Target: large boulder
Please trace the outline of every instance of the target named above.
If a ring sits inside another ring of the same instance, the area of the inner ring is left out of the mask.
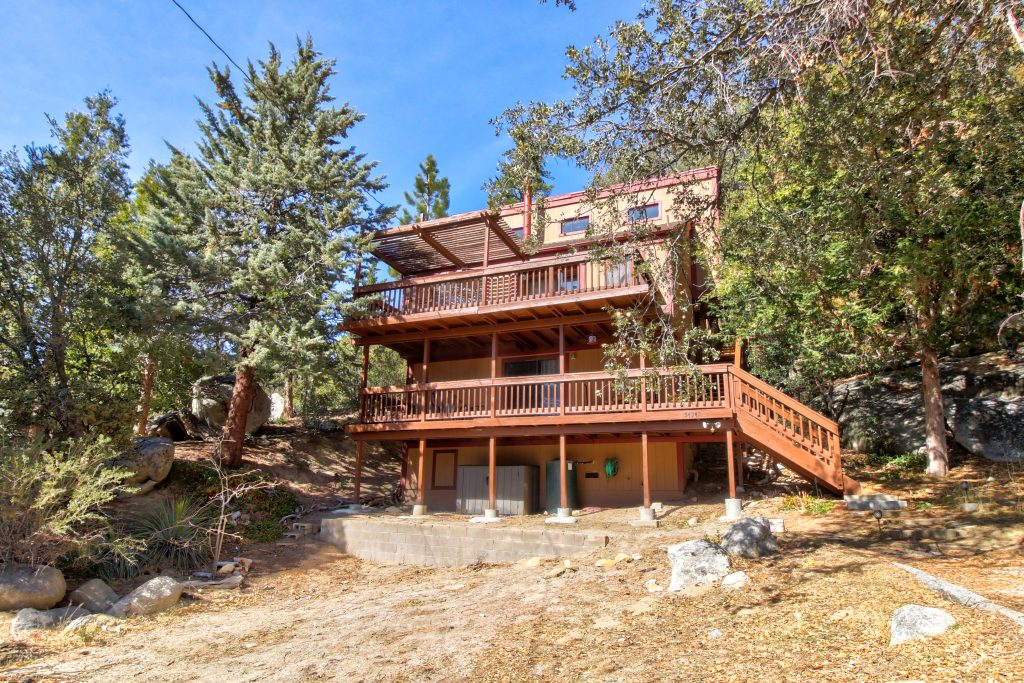
[[[119,599],[118,594],[102,579],[95,578],[87,581],[70,593],[68,597],[69,601],[72,605],[80,605],[91,612],[105,612],[113,606]]]
[[[52,607],[64,598],[66,588],[65,580],[60,570],[49,566],[37,567],[12,563],[0,565],[0,611],[11,611],[29,608],[44,610]]]
[[[107,612],[110,616],[119,617],[146,615],[153,614],[173,607],[179,600],[183,591],[183,585],[171,577],[161,576],[150,580],[143,584],[111,606]]]
[[[220,375],[202,378],[193,385],[192,412],[212,429],[221,429],[226,420],[235,382],[235,375]],[[272,406],[271,399],[260,386],[256,384],[253,398],[246,421],[246,433],[254,433],[270,419]]]
[[[683,542],[669,547],[667,551],[672,564],[672,573],[669,591],[684,591],[712,586],[729,573],[730,561],[728,554],[718,545],[706,540],[701,539]]]
[[[119,467],[129,470],[131,474],[125,482],[128,486],[137,487],[136,495],[142,495],[152,490],[155,486],[166,478],[170,472],[173,464],[175,448],[173,441],[162,437],[136,437],[133,444],[133,450],[113,463]]]
[[[147,425],[147,434],[151,436],[158,436],[170,439],[175,442],[191,440],[202,440],[207,437],[216,436],[216,431],[201,423],[198,417],[188,409],[172,411],[158,415],[152,418]]]
[[[50,630],[76,619],[90,615],[90,611],[74,606],[44,610],[38,610],[31,608],[20,609],[11,624],[10,629],[12,635],[31,630]]]
[[[749,558],[755,558],[774,553],[777,549],[777,541],[771,530],[769,519],[762,517],[741,519],[732,525],[723,536],[721,546],[730,556]]]
[[[1011,360],[1000,352],[973,357],[943,360],[940,365],[946,420],[956,442],[971,453],[997,461],[1024,462],[1024,363]],[[855,379],[836,386],[831,399],[839,413],[839,422],[844,446],[862,451],[894,454],[919,452],[925,447],[925,438],[920,367],[916,365],[868,377]]]
[[[910,604],[898,609],[892,616],[890,626],[891,636],[890,645],[896,645],[909,641],[922,639],[927,637],[941,634],[956,624],[955,619],[948,613],[940,609]]]

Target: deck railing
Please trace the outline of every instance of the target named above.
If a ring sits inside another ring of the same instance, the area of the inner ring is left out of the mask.
[[[703,366],[700,375],[659,373],[630,370],[620,379],[603,372],[459,381],[364,389],[362,423],[391,423],[500,417],[521,417],[677,410],[692,408],[724,408],[730,406],[728,365]]]
[[[477,274],[455,274],[449,277],[432,277],[366,286],[357,290],[357,296],[368,299],[366,311],[357,319],[449,311],[565,297],[581,294],[625,289],[643,284],[631,259],[595,261],[583,254],[558,259],[546,264],[527,267],[521,265],[505,266]]]

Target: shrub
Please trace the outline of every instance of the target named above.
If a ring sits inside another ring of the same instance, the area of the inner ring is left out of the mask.
[[[201,504],[187,498],[167,500],[160,504],[136,514],[128,522],[129,533],[143,544],[143,549],[137,559],[139,566],[160,570],[173,569],[184,572],[196,569],[209,562],[211,556],[210,533],[216,522],[216,510],[211,506]]]
[[[117,537],[108,533],[110,526],[101,507],[123,491],[128,472],[108,465],[116,454],[108,438],[91,436],[55,443],[39,438],[28,441],[17,441],[0,437],[0,561],[34,564],[50,564],[70,551],[104,543],[116,552],[118,546]]]
[[[790,511],[799,510],[814,515],[820,515],[827,514],[833,510],[837,502],[833,500],[820,498],[816,496],[801,493],[798,495],[789,495],[784,498],[782,502],[781,509],[785,511]]]

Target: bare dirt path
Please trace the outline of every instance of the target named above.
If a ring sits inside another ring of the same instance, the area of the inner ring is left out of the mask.
[[[157,617],[132,621],[128,631],[85,644],[68,636],[41,643],[55,652],[0,674],[17,681],[424,681],[485,680],[705,681],[1020,680],[1024,675],[1024,635],[1003,618],[947,603],[890,565],[889,548],[864,547],[862,538],[844,535],[819,523],[815,532],[788,534],[780,554],[768,560],[738,562],[754,581],[752,589],[728,594],[716,590],[696,599],[646,591],[644,583],[652,577],[665,586],[670,569],[663,548],[667,538],[652,536],[632,547],[621,543],[574,562],[579,569],[556,578],[547,577],[557,562],[435,569],[380,565],[349,558],[316,541],[299,549],[290,567],[255,573],[244,593],[216,596]],[[890,648],[888,622],[893,611],[907,602],[943,608],[958,618],[959,627],[933,640]],[[961,562],[961,577],[986,576],[1021,568],[1020,556],[1012,551]],[[625,550],[639,552],[644,558],[602,570],[593,561]],[[718,639],[708,634],[713,628],[723,631]]]

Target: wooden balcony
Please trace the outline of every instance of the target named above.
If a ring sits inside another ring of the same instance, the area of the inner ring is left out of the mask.
[[[421,329],[432,321],[445,321],[441,328],[457,324],[492,323],[601,310],[606,305],[623,306],[648,292],[650,286],[638,273],[632,260],[594,262],[585,254],[417,278],[366,286],[356,289],[356,295],[367,303],[364,313],[346,322],[345,329],[360,334],[383,326],[393,333],[407,327]]]
[[[837,492],[855,492],[858,484],[842,474],[838,425],[832,421],[739,368],[725,364],[703,365],[697,375],[631,370],[621,380],[604,372],[472,380],[366,388],[361,393],[360,422],[347,429],[357,439],[475,438],[575,433],[583,434],[653,432],[690,435],[701,440],[725,440],[726,432],[767,451],[792,470]]]

